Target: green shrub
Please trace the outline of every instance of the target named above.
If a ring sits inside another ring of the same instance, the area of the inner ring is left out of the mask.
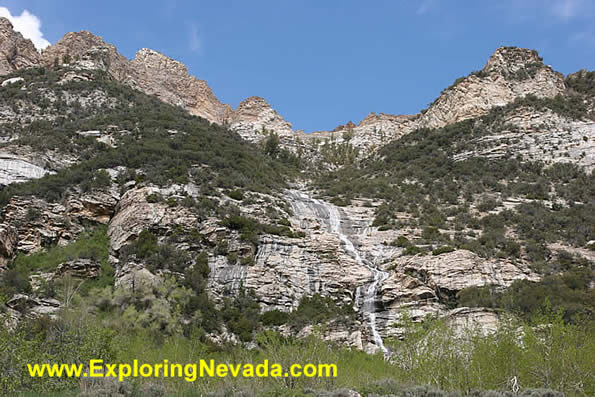
[[[403,248],[407,247],[411,245],[410,241],[404,236],[399,236],[398,238],[390,243],[390,245]]]
[[[381,227],[379,226],[387,225],[391,220],[393,216],[393,212],[391,207],[387,204],[383,202],[375,211],[375,217],[373,221],[372,226]]]
[[[462,290],[457,295],[459,306],[488,307],[505,309],[528,318],[543,308],[546,302],[556,311],[562,311],[565,320],[573,321],[582,316],[590,317],[595,313],[594,292],[588,287],[594,278],[593,270],[579,267],[563,273],[545,276],[543,280],[536,282],[525,280],[517,280],[508,288],[504,290],[496,290],[493,286],[475,287]]]
[[[163,197],[158,193],[152,193],[146,196],[146,201],[149,203],[158,203],[163,201]]]
[[[41,212],[38,208],[30,207],[28,207],[26,212],[25,219],[27,222],[31,222],[40,220],[41,216]]]
[[[279,326],[284,324],[288,322],[289,318],[289,313],[281,311],[277,309],[273,310],[267,311],[261,314],[260,320],[264,326]]]
[[[233,215],[228,217],[221,221],[221,225],[230,229],[245,232],[252,231],[256,231],[259,226],[258,222],[254,219],[248,217],[237,215]]]
[[[157,236],[147,229],[145,229],[139,235],[135,241],[123,247],[120,251],[120,259],[127,260],[128,255],[134,255],[137,259],[142,260],[149,270],[154,271],[161,269],[165,269],[177,272],[184,272],[185,268],[190,264],[191,258],[189,254],[183,250],[179,250],[174,246],[168,243],[159,243]]]
[[[158,269],[165,269],[176,272],[183,272],[191,261],[190,255],[185,251],[176,249],[173,245],[165,243],[163,244],[158,244],[157,249],[150,256],[146,257],[145,262],[148,269],[154,272]]]
[[[432,251],[432,255],[436,256],[445,253],[447,253],[455,251],[455,248],[448,246],[444,246],[437,248]]]
[[[416,255],[422,253],[422,249],[414,245],[411,245],[407,246],[403,253],[403,255]]]
[[[244,194],[242,190],[236,189],[237,190],[232,190],[232,191],[228,193],[228,196],[233,199],[236,200],[240,201],[244,199]]]
[[[279,145],[280,143],[279,137],[276,133],[272,132],[270,132],[264,142],[264,150],[265,154],[274,158],[275,158],[279,155],[280,149]]]
[[[4,272],[0,275],[0,295],[6,300],[10,299],[14,294],[21,293],[27,293],[31,292],[31,286],[28,279],[27,275],[13,269],[9,269]]]
[[[140,233],[138,237],[135,241],[133,245],[133,251],[139,259],[147,258],[152,255],[156,253],[158,249],[158,242],[157,237],[151,232],[147,228]]]
[[[96,171],[94,176],[92,180],[91,187],[94,188],[103,188],[111,186],[111,182],[112,182],[110,174],[105,170],[100,170]]]
[[[166,202],[166,204],[170,207],[174,207],[178,205],[178,204],[177,200],[173,197],[169,197]]]
[[[501,204],[502,203],[497,200],[489,198],[487,198],[480,202],[477,206],[478,211],[487,212],[493,210]]]
[[[277,225],[263,224],[252,218],[239,215],[232,215],[223,219],[220,223],[223,226],[233,230],[239,231],[241,239],[245,241],[250,242],[254,245],[257,245],[259,240],[258,236],[261,234],[270,234],[295,238],[301,238],[305,237],[305,232],[294,232],[288,227],[283,225],[279,226]]]
[[[297,308],[289,314],[289,323],[294,330],[299,330],[310,324],[323,324],[329,320],[336,319],[347,322],[350,322],[354,313],[352,306],[338,304],[329,297],[324,297],[319,294],[315,294],[310,297],[305,296],[301,299]]]
[[[429,241],[438,240],[441,236],[441,234],[437,227],[430,226],[426,226],[422,231],[422,238]]]
[[[572,75],[567,77],[565,81],[566,86],[578,93],[580,93],[592,98],[595,97],[595,71],[582,70]]]
[[[247,292],[242,288],[233,300],[225,299],[222,311],[222,317],[230,331],[237,335],[241,341],[247,342],[253,339],[253,332],[257,329],[260,316],[260,308],[253,290]]]

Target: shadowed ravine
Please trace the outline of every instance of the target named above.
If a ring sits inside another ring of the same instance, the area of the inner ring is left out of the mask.
[[[308,213],[312,213],[320,219],[322,223],[326,225],[329,232],[336,234],[342,242],[341,248],[360,265],[368,269],[372,273],[373,278],[369,284],[359,287],[355,294],[356,298],[355,305],[356,310],[360,310],[367,322],[371,333],[374,344],[384,353],[388,352],[377,329],[376,320],[376,298],[378,289],[388,276],[388,273],[380,270],[372,263],[363,257],[352,241],[350,236],[343,231],[342,224],[344,220],[340,210],[335,206],[329,203],[313,198],[305,192],[293,190],[288,193],[295,215],[302,220]],[[359,291],[364,290],[362,305],[358,305]]]

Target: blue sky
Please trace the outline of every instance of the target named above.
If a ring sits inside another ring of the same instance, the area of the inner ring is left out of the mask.
[[[482,68],[492,52],[502,44],[537,49],[546,63],[565,74],[584,68],[593,70],[595,65],[595,0],[524,0],[474,1],[468,0],[316,1],[132,1],[0,0],[0,7],[4,7],[14,16],[37,17],[41,25],[38,39],[55,43],[68,31],[89,30],[115,45],[123,55],[131,59],[138,49],[145,47],[154,49],[185,63],[192,74],[207,81],[219,99],[236,107],[244,98],[255,95],[263,97],[297,129],[309,131],[331,129],[350,120],[358,122],[372,111],[399,114],[417,113],[458,77]]]

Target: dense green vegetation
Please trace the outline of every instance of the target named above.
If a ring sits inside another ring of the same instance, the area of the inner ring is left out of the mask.
[[[593,271],[589,266],[572,266],[557,274],[546,275],[541,281],[516,280],[509,288],[502,290],[489,286],[468,288],[459,292],[457,298],[457,303],[461,306],[497,308],[528,318],[540,309],[546,301],[555,310],[561,312],[566,321],[575,322],[593,318],[595,314],[595,290],[590,286],[594,278]]]
[[[494,121],[500,114],[509,112],[522,106],[526,106],[534,109],[540,111],[550,110],[555,113],[568,118],[573,119],[581,120],[589,117],[588,107],[585,102],[585,98],[581,95],[558,95],[552,98],[540,98],[534,95],[530,94],[523,97],[519,97],[509,104],[502,107],[497,107],[491,110],[489,114],[483,118],[488,122]]]
[[[128,260],[130,255],[135,255],[136,259],[142,260],[149,270],[153,272],[164,269],[175,272],[183,272],[190,264],[192,259],[188,253],[177,249],[171,243],[158,243],[157,236],[148,230],[143,230],[134,242],[122,248],[120,252],[120,259],[124,261]]]
[[[475,157],[459,161],[452,160],[454,154],[476,149],[476,139],[505,127],[499,122],[500,116],[520,106],[543,106],[568,115],[581,110],[575,107],[575,102],[561,98],[543,100],[532,97],[526,97],[506,107],[495,109],[479,120],[469,120],[435,130],[419,129],[385,146],[374,156],[356,165],[344,167],[336,171],[320,174],[316,184],[336,201],[348,201],[356,197],[380,199],[385,203],[377,207],[374,225],[382,229],[410,227],[422,229],[422,233],[413,241],[402,243],[408,254],[432,251],[444,246],[468,249],[486,257],[524,258],[533,263],[535,268],[547,273],[552,265],[548,244],[559,240],[574,246],[583,246],[595,236],[594,174],[586,172],[573,164],[557,164],[550,166],[536,162],[527,162],[513,156],[494,159]],[[513,208],[505,209],[501,203],[509,197],[526,200]]]
[[[263,233],[283,236],[300,238],[306,235],[302,232],[294,232],[289,226],[282,224],[276,225],[264,224],[253,218],[239,215],[232,215],[225,218],[221,221],[221,225],[226,227],[232,230],[239,231],[241,239],[258,245],[258,236]]]
[[[16,123],[2,126],[2,135],[17,135],[21,137],[11,144],[29,145],[39,151],[51,149],[78,155],[82,162],[41,179],[9,187],[1,192],[3,204],[12,195],[32,194],[51,200],[59,200],[67,190],[94,180],[94,170],[122,166],[130,169],[128,180],[144,181],[160,185],[193,181],[205,191],[213,187],[232,189],[241,188],[258,191],[283,186],[286,176],[294,171],[295,161],[285,156],[267,156],[258,147],[246,143],[236,134],[200,118],[192,116],[180,108],[172,106],[113,81],[105,74],[96,71],[91,81],[71,81],[58,86],[59,72],[42,69],[34,69],[13,74],[25,77],[30,88],[22,92],[19,87],[8,86],[0,89],[0,103],[18,106],[19,100],[26,100],[22,106],[27,108],[29,101],[43,109],[44,114],[57,114],[54,120],[37,120],[25,126]],[[89,130],[112,131],[117,141],[117,147],[113,148],[77,133]],[[98,92],[107,98],[104,102],[75,106],[66,100],[73,95],[92,96]],[[44,93],[51,88],[58,98],[50,101]],[[124,178],[120,183],[128,182]]]
[[[566,85],[572,90],[578,93],[586,95],[592,98],[595,97],[595,71],[582,70],[567,77],[565,81]]]
[[[354,319],[356,313],[351,305],[341,305],[334,301],[329,297],[324,297],[319,294],[316,294],[310,297],[303,297],[296,310],[292,311],[286,321],[291,325],[293,329],[298,331],[307,325],[326,324],[333,320],[337,320],[344,324],[349,325]]]
[[[119,332],[98,324],[88,313],[74,311],[63,314],[63,319],[57,322],[46,320],[25,324],[13,333],[0,327],[0,390],[5,396],[20,390],[28,390],[36,395],[48,395],[55,391],[74,392],[81,387],[86,396],[113,395],[118,391],[133,396],[149,395],[210,396],[244,395],[249,396],[343,396],[347,388],[359,391],[364,396],[378,395],[417,396],[505,396],[495,392],[485,394],[481,390],[511,391],[514,383],[519,386],[520,395],[555,396],[554,392],[532,392],[533,389],[553,389],[571,396],[591,395],[595,392],[591,381],[595,342],[592,327],[565,324],[559,316],[549,312],[523,324],[510,321],[493,335],[483,336],[470,330],[461,338],[444,321],[429,319],[422,324],[415,324],[405,318],[400,326],[405,332],[406,339],[387,343],[396,358],[388,362],[380,355],[372,355],[323,342],[314,337],[302,339],[285,338],[271,331],[262,332],[256,338],[256,347],[250,350],[239,347],[208,345],[196,338],[179,335],[164,338],[143,330]],[[165,357],[172,363],[194,363],[201,359],[214,359],[218,363],[262,363],[265,359],[280,364],[285,368],[294,363],[331,363],[337,365],[337,378],[316,377],[199,379],[191,383],[175,378],[127,379],[123,384],[107,379],[90,383],[68,378],[30,378],[25,371],[26,363],[60,362],[85,363],[91,358],[116,363],[125,363],[137,359],[147,363],[161,363]]]

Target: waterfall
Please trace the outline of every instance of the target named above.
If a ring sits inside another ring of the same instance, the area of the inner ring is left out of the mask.
[[[330,232],[337,235],[342,243],[342,249],[358,263],[372,272],[373,276],[373,280],[364,290],[363,302],[361,306],[362,313],[367,320],[372,336],[374,344],[384,353],[388,352],[377,329],[376,322],[376,297],[379,286],[388,278],[388,273],[380,270],[361,255],[360,251],[355,246],[353,242],[349,236],[343,232],[341,224],[341,214],[337,207],[333,205],[311,197],[304,192],[296,191],[290,191],[290,196],[292,199],[292,206],[297,213],[304,214],[306,208],[311,211],[313,216],[328,220],[328,228]]]

